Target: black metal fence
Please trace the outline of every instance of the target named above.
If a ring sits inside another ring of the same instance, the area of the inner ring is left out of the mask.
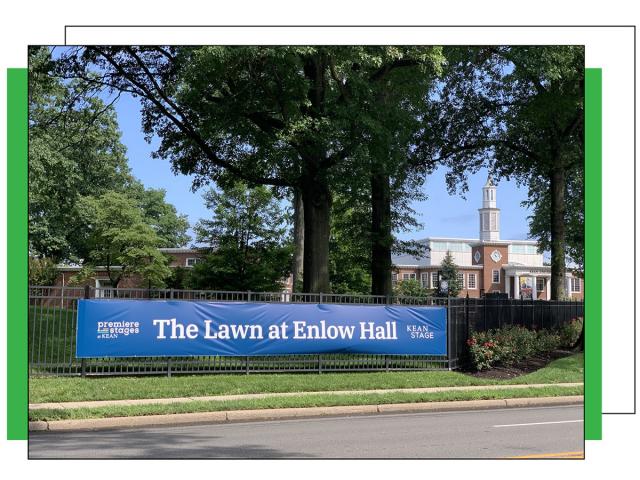
[[[160,375],[210,373],[243,373],[373,371],[456,369],[464,363],[467,339],[471,330],[484,330],[510,324],[518,324],[533,328],[553,328],[558,327],[583,314],[583,302],[561,302],[510,300],[325,294],[203,291],[199,290],[100,288],[33,286],[29,288],[29,375]],[[448,352],[447,356],[348,354],[297,355],[228,357],[224,356],[103,358],[80,360],[75,357],[77,302],[78,298],[127,299],[172,299],[190,301],[230,301],[316,303],[379,305],[447,306]]]

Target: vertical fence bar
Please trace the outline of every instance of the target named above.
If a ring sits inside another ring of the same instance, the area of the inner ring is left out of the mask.
[[[81,362],[81,375],[82,377],[86,377],[86,359],[82,357]],[[90,297],[90,286],[86,285],[84,289],[84,299],[89,299]],[[76,332],[77,330],[77,325],[76,327]]]

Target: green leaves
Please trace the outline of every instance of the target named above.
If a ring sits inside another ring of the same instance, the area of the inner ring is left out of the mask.
[[[87,227],[86,241],[89,254],[86,264],[93,267],[104,266],[114,288],[125,277],[138,274],[152,287],[164,286],[164,279],[170,275],[167,258],[157,249],[163,242],[152,227],[145,223],[144,217],[135,200],[121,193],[108,192],[98,197],[85,197],[81,199],[79,209],[82,219]]]
[[[458,278],[458,270],[450,251],[447,252],[441,264],[441,276],[438,293],[439,296],[446,296],[457,297],[463,287]],[[442,280],[447,280],[448,289],[446,292],[441,289]]]
[[[195,264],[190,279],[193,288],[226,290],[279,291],[283,288],[282,280],[288,276],[291,266],[293,248],[287,237],[287,216],[268,188],[264,186],[249,188],[243,183],[234,183],[221,190],[210,189],[204,196],[206,204],[212,214],[212,219],[201,219],[195,227],[198,242],[205,245],[209,253],[202,263]]]

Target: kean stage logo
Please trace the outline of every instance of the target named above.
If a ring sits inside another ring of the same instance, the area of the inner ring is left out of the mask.
[[[134,321],[123,321],[119,322],[98,322],[97,327],[97,339],[117,339],[120,335],[127,336],[140,333],[140,322]]]
[[[414,325],[407,325],[406,329],[408,334],[409,334],[411,339],[434,340],[434,332],[430,330],[427,325],[418,325],[412,324]]]

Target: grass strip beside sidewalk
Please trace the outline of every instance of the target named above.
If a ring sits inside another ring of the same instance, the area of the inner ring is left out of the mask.
[[[536,372],[507,380],[500,380],[479,378],[459,372],[443,371],[351,373],[324,373],[320,375],[309,373],[301,374],[197,375],[166,377],[119,377],[103,378],[53,377],[31,378],[29,382],[29,402],[36,403],[104,400],[188,397],[260,393],[275,393],[317,391],[363,390],[463,386],[557,383],[575,383],[584,381],[584,362],[583,353],[555,360]]]
[[[576,395],[583,395],[584,387],[554,387],[515,389],[463,391],[428,393],[373,393],[341,395],[323,395],[269,398],[231,401],[211,401],[182,403],[74,409],[62,410],[29,410],[29,421],[43,421],[152,415],[239,410],[266,409],[300,407],[316,407],[429,402],[441,402],[463,400],[478,400],[516,398],[531,398]]]

